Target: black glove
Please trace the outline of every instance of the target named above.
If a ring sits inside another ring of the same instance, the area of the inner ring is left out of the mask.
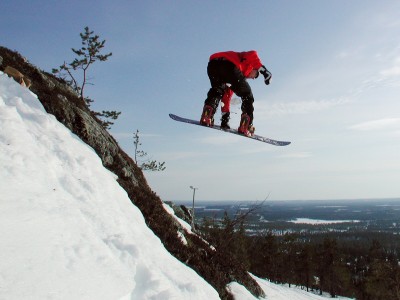
[[[270,82],[272,76],[271,72],[268,71],[264,65],[262,65],[259,70],[259,71],[264,77],[264,81],[267,86],[268,84],[269,86]]]

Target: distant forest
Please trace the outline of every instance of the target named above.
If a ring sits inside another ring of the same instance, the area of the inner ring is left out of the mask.
[[[260,207],[251,207],[247,209],[230,207],[217,215],[215,212],[202,215],[198,223],[198,232],[217,249],[228,252],[231,257],[242,264],[253,274],[261,278],[266,278],[276,283],[286,283],[300,286],[307,290],[321,293],[328,292],[332,297],[339,296],[344,296],[361,300],[400,299],[400,236],[398,228],[400,219],[397,209],[384,209],[385,213],[379,212],[381,218],[377,219],[374,213],[370,213],[361,222],[325,225],[295,224],[278,220],[266,223],[260,221]],[[300,214],[296,217],[310,217],[305,214]],[[322,214],[316,214],[313,210],[314,217]]]

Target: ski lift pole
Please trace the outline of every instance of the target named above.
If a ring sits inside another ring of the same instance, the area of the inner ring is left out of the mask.
[[[192,190],[193,188],[193,194],[192,211],[192,215],[191,226],[193,233],[195,230],[195,213],[194,209],[195,197],[196,188],[197,190],[198,188],[191,186],[190,187]]]

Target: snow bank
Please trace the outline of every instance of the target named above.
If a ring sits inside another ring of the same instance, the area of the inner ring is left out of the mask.
[[[126,193],[116,182],[115,175],[105,169],[95,152],[74,135],[51,115],[47,114],[35,95],[0,72],[0,159],[1,163],[0,178],[0,299],[205,299],[219,299],[217,292],[196,273],[169,254],[160,241],[145,224],[142,214],[130,201]]]

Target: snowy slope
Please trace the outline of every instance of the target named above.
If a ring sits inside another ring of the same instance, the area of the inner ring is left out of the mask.
[[[252,275],[253,278],[257,281],[260,286],[264,291],[266,295],[265,299],[272,300],[323,300],[332,299],[327,292],[322,296],[308,292],[304,289],[303,291],[300,287],[293,287],[289,288],[288,285],[280,285],[272,283],[267,280],[264,280]],[[235,295],[235,299],[246,300],[254,300],[255,298],[242,286],[236,283],[230,283],[229,288],[233,293]],[[351,300],[350,298],[342,297],[336,297],[335,299],[347,300]]]
[[[114,175],[105,169],[97,155],[52,116],[46,113],[37,98],[1,73],[0,82],[0,152],[1,165],[0,190],[1,197],[0,204],[0,299],[118,299],[124,296],[128,299],[158,299],[218,299],[218,293],[191,269],[186,267],[167,252],[159,240],[146,225],[140,211],[132,205],[126,193],[117,183]]]
[[[145,224],[142,214],[130,201],[125,191],[118,185],[114,174],[105,169],[95,152],[44,110],[36,96],[0,72],[0,286],[0,299],[122,299],[219,299],[217,292],[196,273],[169,254],[160,241]],[[323,299],[312,295],[293,298],[297,291],[272,285],[265,281],[257,279],[265,290],[268,299]],[[232,283],[229,287],[237,299],[255,299],[240,285]]]

